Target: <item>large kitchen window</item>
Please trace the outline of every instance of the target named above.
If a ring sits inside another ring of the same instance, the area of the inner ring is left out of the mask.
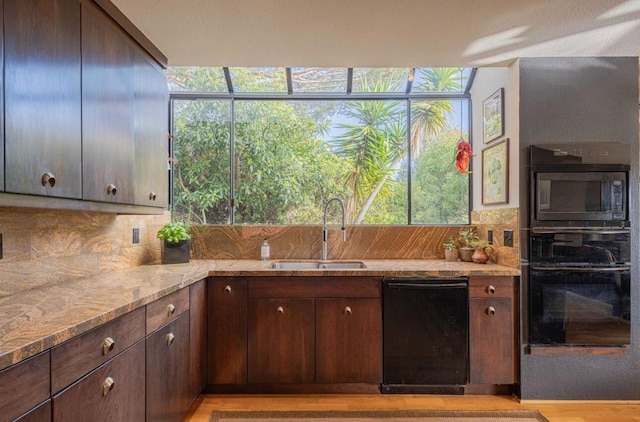
[[[453,160],[455,145],[460,138],[469,139],[469,110],[468,83],[471,69],[449,68],[445,69],[245,68],[169,68],[168,73],[171,96],[171,119],[173,140],[172,207],[175,218],[197,224],[320,224],[324,203],[334,196],[344,200],[349,224],[466,224],[469,220],[469,177],[456,172]]]

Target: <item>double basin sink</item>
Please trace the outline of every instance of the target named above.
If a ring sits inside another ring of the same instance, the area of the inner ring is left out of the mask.
[[[327,270],[340,269],[359,269],[366,268],[366,266],[363,262],[357,261],[276,261],[269,265],[269,268],[273,269],[288,270],[302,270],[323,269]]]

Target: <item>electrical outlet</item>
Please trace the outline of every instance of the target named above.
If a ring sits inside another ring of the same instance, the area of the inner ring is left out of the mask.
[[[133,243],[136,244],[140,242],[139,232],[139,228],[133,228],[132,239]]]
[[[492,229],[488,229],[487,234],[487,241],[489,245],[492,245],[493,243],[493,231]]]
[[[513,247],[514,240],[513,235],[513,230],[505,229],[504,232],[504,246]]]

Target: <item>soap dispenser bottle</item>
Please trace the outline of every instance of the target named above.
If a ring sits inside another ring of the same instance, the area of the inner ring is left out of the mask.
[[[266,238],[265,238],[263,243],[261,246],[261,260],[269,260],[270,254],[270,247],[268,243]]]

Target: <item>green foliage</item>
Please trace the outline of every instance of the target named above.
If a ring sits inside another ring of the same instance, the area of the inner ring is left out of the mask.
[[[230,177],[234,174],[235,222],[246,224],[319,224],[325,201],[335,196],[345,199],[349,222],[370,224],[403,224],[407,223],[408,167],[412,170],[413,223],[466,223],[468,219],[468,177],[457,174],[449,157],[460,129],[449,129],[447,117],[452,111],[451,101],[412,101],[412,125],[410,139],[413,162],[407,163],[407,124],[405,103],[401,101],[262,101],[237,99],[233,102],[235,127],[231,127],[231,100],[225,99],[174,100],[174,217],[189,223],[229,224],[231,198]],[[172,68],[168,79],[185,90],[226,92],[226,83],[218,68]],[[274,79],[260,78],[250,69],[234,69],[233,84],[245,91],[275,92],[287,85],[283,74]],[[398,74],[382,69],[372,69],[359,80],[363,85],[353,91],[376,92],[398,91]],[[452,76],[457,70],[434,70],[424,75],[423,84],[432,85],[440,92],[455,91],[457,87]],[[234,156],[230,155],[232,129],[234,136]]]
[[[477,232],[475,227],[467,227],[459,230],[459,239],[461,244],[467,247],[473,247],[472,245],[478,238]]]
[[[165,224],[157,233],[157,238],[162,240],[168,243],[177,243],[181,241],[190,239],[190,236],[187,232],[186,227],[181,223],[175,222]]]
[[[450,237],[450,239],[446,242],[442,244],[444,250],[454,250],[458,248],[458,246],[456,242],[453,238],[454,237]]]
[[[489,247],[489,243],[487,241],[476,238],[474,239],[469,240],[468,245],[469,246],[475,248],[485,248]]]
[[[459,127],[444,131],[438,136],[425,143],[419,156],[414,159],[412,170],[412,219],[413,223],[434,224],[468,224],[469,196],[469,177],[458,173],[450,156],[460,135]]]

